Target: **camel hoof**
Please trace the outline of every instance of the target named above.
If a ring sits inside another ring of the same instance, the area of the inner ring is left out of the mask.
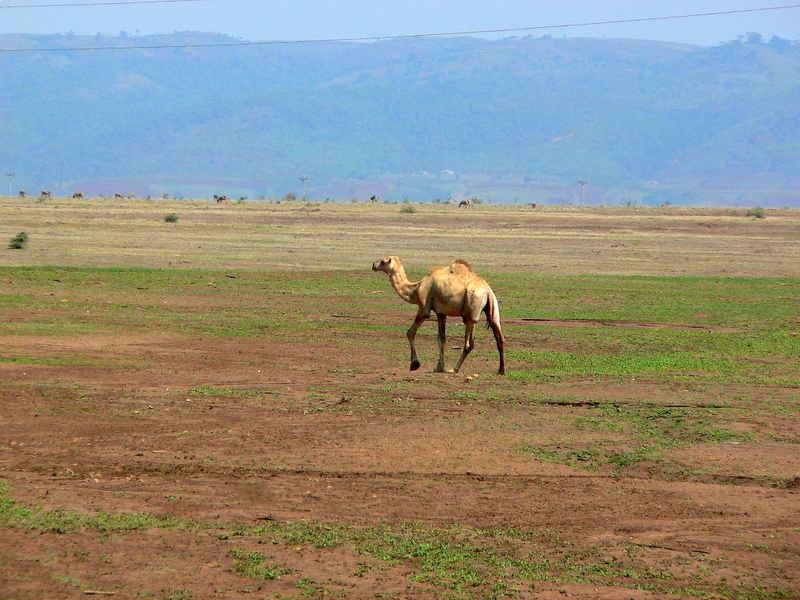
[[[420,362],[415,360],[414,362],[413,360],[410,366],[410,370],[413,371],[417,370],[420,368],[421,364]]]

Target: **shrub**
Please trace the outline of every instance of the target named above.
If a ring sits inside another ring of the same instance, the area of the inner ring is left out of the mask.
[[[10,240],[9,248],[14,249],[24,249],[26,245],[29,238],[28,234],[26,232],[22,231]]]
[[[415,206],[409,203],[405,204],[405,202],[401,207],[400,212],[403,213],[415,213],[416,211]]]
[[[169,213],[164,217],[164,221],[168,223],[174,223],[178,221],[178,216],[174,213]]]
[[[757,218],[762,219],[760,218],[765,218],[765,212],[763,208],[759,206],[751,208],[747,211],[746,216],[751,217],[751,216]]]
[[[296,201],[296,196],[294,193],[290,192],[286,194],[283,199],[285,201]]]

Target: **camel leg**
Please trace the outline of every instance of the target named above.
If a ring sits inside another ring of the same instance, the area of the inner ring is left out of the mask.
[[[445,372],[445,356],[446,334],[446,315],[441,314],[437,314],[438,330],[439,362],[434,372],[441,373]]]
[[[455,372],[458,373],[463,363],[467,356],[472,350],[474,347],[474,337],[475,321],[465,321],[465,341],[463,350],[461,355],[455,368]]]
[[[407,336],[409,341],[411,352],[411,361],[410,370],[414,371],[420,368],[421,364],[418,359],[415,344],[415,336],[418,329],[427,318],[427,316],[422,314],[418,314],[414,322],[407,332]]]
[[[498,375],[505,375],[504,358],[504,337],[501,330],[499,323],[490,322],[490,326],[494,334],[498,350],[500,363],[499,368]]]

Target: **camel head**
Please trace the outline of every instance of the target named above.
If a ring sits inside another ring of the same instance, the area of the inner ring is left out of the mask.
[[[402,264],[400,258],[397,256],[389,256],[374,262],[372,268],[373,271],[382,271],[388,274],[395,272],[398,268],[402,268]]]

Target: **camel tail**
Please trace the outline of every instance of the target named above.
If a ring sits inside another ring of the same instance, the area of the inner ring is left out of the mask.
[[[499,326],[500,318],[499,304],[496,296],[493,291],[490,290],[484,310],[487,318],[487,328],[491,328],[492,324],[495,324]]]

